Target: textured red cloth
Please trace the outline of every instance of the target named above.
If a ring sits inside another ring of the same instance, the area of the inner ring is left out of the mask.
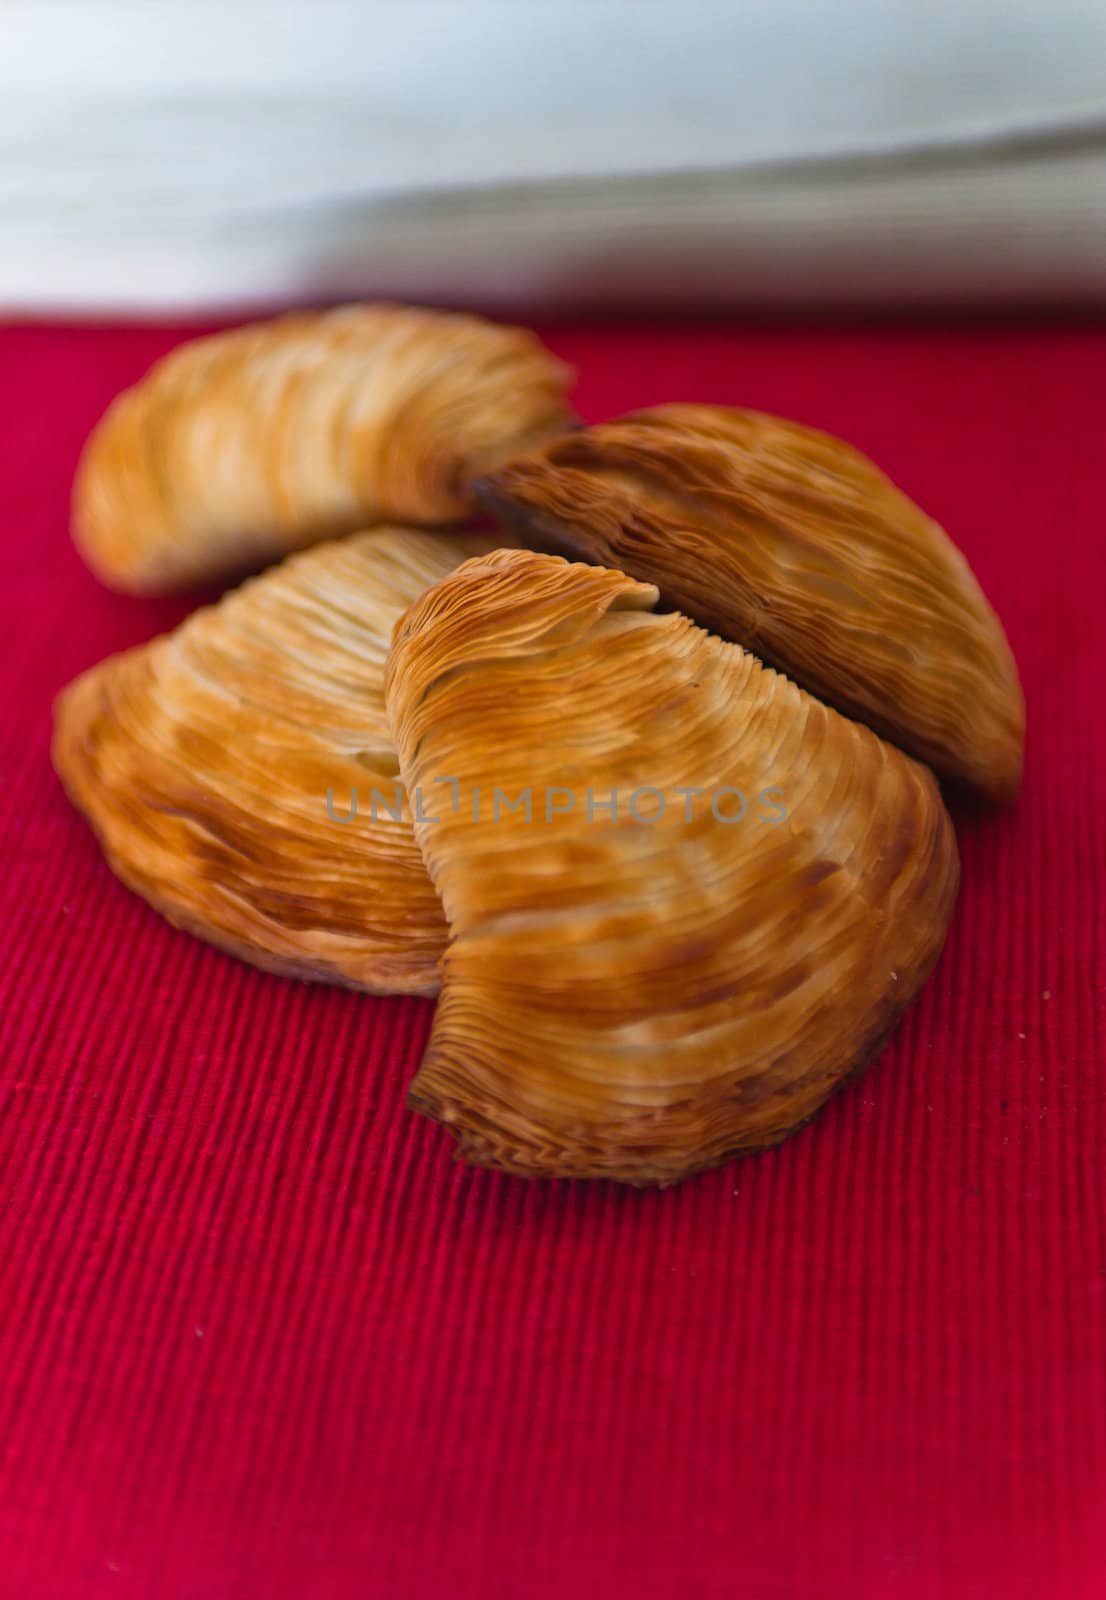
[[[1030,715],[1027,784],[1012,815],[959,814],[964,886],[953,933],[933,981],[878,1066],[785,1147],[660,1193],[510,1179],[457,1166],[446,1134],[404,1110],[403,1097],[432,1016],[429,1003],[379,1001],[265,977],[170,929],[115,881],[48,769],[50,699],[76,671],[177,621],[189,605],[113,597],[85,572],[66,539],[68,485],[79,444],[107,401],[182,331],[16,327],[0,332],[0,510],[4,735],[0,1040],[0,1600],[557,1600],[570,1595],[658,1600],[951,1600],[986,1595],[1081,1600],[1106,1593],[1106,1308],[1102,1144],[1106,1018],[1106,330],[1099,328],[768,329],[553,327],[550,343],[581,368],[581,407],[590,419],[666,398],[748,403],[835,430],[868,451],[953,532],[1004,619],[1025,680]]]

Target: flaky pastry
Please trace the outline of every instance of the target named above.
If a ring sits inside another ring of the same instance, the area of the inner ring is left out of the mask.
[[[88,817],[117,876],[176,925],[266,970],[386,992],[434,993],[447,929],[415,842],[383,708],[383,666],[394,622],[423,590],[492,542],[482,535],[379,528],[300,553],[191,616],[175,632],[104,661],[78,678],[59,697],[55,714],[53,761],[75,805]]]
[[[622,573],[514,549],[471,560],[417,601],[397,628],[386,676],[387,709],[406,786],[439,797],[414,829],[450,924],[439,1010],[409,1103],[445,1124],[469,1161],[524,1175],[616,1178],[634,1184],[667,1184],[731,1156],[777,1143],[813,1115],[832,1091],[874,1056],[932,968],[944,942],[959,882],[955,837],[931,773],[871,732],[828,708],[739,647],[716,639],[679,614],[656,614],[657,589]]]
[[[319,313],[295,313],[184,343],[115,400],[90,437],[79,466],[73,496],[73,536],[91,567],[114,588],[149,593],[239,576],[318,540],[389,521],[422,524],[449,523],[470,509],[470,478],[567,424],[570,372],[530,332],[465,315],[389,305],[352,305]]]

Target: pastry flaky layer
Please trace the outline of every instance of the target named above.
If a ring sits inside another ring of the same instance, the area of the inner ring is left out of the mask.
[[[447,928],[415,843],[383,707],[384,665],[394,623],[423,590],[493,543],[481,535],[380,528],[301,553],[192,616],[173,633],[104,661],[69,685],[56,702],[54,764],[76,806],[87,816],[118,876],[176,925],[258,966],[294,977],[330,980],[376,991],[434,993]]]
[[[451,928],[436,1024],[410,1096],[412,1105],[445,1123],[470,1161],[524,1175],[601,1177],[658,1185],[785,1138],[877,1051],[942,950],[958,887],[954,833],[930,772],[869,731],[827,708],[739,647],[716,639],[679,614],[656,614],[657,589],[617,572],[514,549],[470,561],[419,600],[398,626],[387,670],[387,709],[406,785],[427,795],[415,831]]]
[[[146,377],[115,400],[89,439],[78,470],[73,499],[73,537],[91,567],[113,588],[153,592],[240,575],[318,540],[382,522],[448,523],[469,509],[471,477],[569,424],[570,372],[530,332],[466,315],[387,305],[353,305],[319,313],[296,313],[186,343],[158,362]]]
[[[506,464],[477,486],[478,497],[530,544],[580,559],[618,568],[658,586],[662,600],[778,667],[809,691],[931,765],[937,772],[1002,802],[1016,794],[1023,769],[1024,708],[1018,673],[1002,629],[966,562],[944,532],[858,451],[827,434],[753,411],[674,403],[643,411],[551,442]]]

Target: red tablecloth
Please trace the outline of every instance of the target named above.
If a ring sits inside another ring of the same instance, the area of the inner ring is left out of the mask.
[[[1028,777],[1012,815],[959,814],[965,887],[938,973],[877,1068],[782,1149],[659,1193],[515,1180],[461,1168],[443,1131],[405,1111],[402,1098],[432,1016],[429,1003],[376,1001],[265,977],[171,930],[115,881],[49,771],[51,696],[86,664],[175,623],[188,604],[113,597],[84,571],[66,540],[67,492],[79,443],[109,398],[181,335],[180,330],[11,328],[0,333],[0,508],[4,735],[0,1043],[0,1597],[4,1600],[353,1600],[558,1600],[567,1595],[673,1600],[956,1600],[970,1596],[1095,1598],[1106,1592],[1106,1289],[1102,1145],[1106,996],[1106,327],[770,329],[705,325],[637,328],[561,326],[544,331],[581,372],[580,405],[590,419],[666,398],[748,403],[833,429],[868,451],[952,531],[1005,621],[1028,691]]]

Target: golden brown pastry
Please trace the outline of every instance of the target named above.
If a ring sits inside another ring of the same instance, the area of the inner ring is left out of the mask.
[[[192,341],[174,350],[112,404],[88,442],[76,478],[73,505],[74,537],[89,564],[108,584],[123,590],[152,592],[239,575],[320,539],[382,522],[448,523],[469,509],[471,476],[567,425],[570,372],[529,332],[464,315],[389,305],[354,305],[319,313],[298,313]]]
[[[786,672],[807,690],[929,763],[938,773],[971,786],[996,801],[1008,801],[1019,788],[1023,761],[1024,707],[1018,676],[1004,633],[964,559],[945,533],[859,452],[824,433],[752,411],[672,403],[557,439],[501,467],[477,487],[480,499],[530,545],[626,571],[657,585],[663,601]]]
[[[434,993],[445,935],[443,914],[414,842],[408,810],[397,803],[397,763],[385,719],[382,672],[394,622],[423,590],[492,542],[484,536],[379,528],[299,554],[192,616],[173,633],[100,663],[65,689],[56,707],[53,761],[75,805],[87,816],[118,876],[176,925],[266,970],[383,991]]]
[[[958,861],[953,831],[931,774],[864,727],[844,719],[736,646],[719,641],[679,614],[656,615],[657,589],[619,573],[525,551],[501,551],[469,562],[417,601],[397,628],[385,680],[389,716],[408,790],[425,790],[427,818],[415,830],[450,925],[437,1018],[409,1103],[448,1126],[469,1161],[524,1175],[611,1177],[635,1184],[666,1184],[737,1154],[777,1143],[813,1115],[829,1094],[877,1052],[941,952],[957,891]]]

